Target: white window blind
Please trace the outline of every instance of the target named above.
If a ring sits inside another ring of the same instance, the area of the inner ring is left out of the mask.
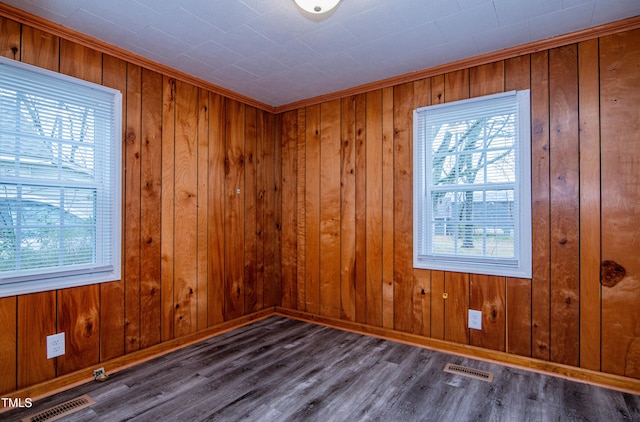
[[[415,180],[414,203],[414,263],[416,267],[476,273],[530,277],[531,268],[530,185],[530,158],[529,91],[516,91],[417,109],[414,113],[414,168]]]
[[[118,91],[2,58],[0,62],[0,296],[31,292],[120,279],[121,178],[121,95]]]

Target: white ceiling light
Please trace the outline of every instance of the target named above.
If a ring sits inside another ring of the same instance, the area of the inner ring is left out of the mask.
[[[341,0],[295,0],[296,4],[301,8],[309,13],[318,14],[326,13],[335,7]]]

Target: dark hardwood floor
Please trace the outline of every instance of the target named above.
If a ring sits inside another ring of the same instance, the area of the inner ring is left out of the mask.
[[[0,415],[0,420],[17,420],[86,393],[97,403],[60,420],[69,421],[193,421],[210,420],[235,421],[454,421],[640,421],[640,396],[616,391],[480,361],[450,355],[281,317],[274,316],[113,374],[104,382],[93,382],[38,401],[29,409],[16,409]],[[442,371],[448,362],[495,373],[492,383]]]

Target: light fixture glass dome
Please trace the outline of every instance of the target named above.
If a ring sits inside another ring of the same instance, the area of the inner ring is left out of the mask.
[[[326,13],[335,7],[341,0],[295,0],[296,4],[301,8],[309,13],[318,14]]]

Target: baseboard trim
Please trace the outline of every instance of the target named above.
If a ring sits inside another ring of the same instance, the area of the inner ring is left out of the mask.
[[[3,394],[3,397],[14,399],[18,398],[23,399],[29,398],[34,401],[44,398],[65,390],[93,381],[93,371],[98,368],[103,367],[108,375],[193,344],[274,315],[274,308],[270,307],[264,310],[253,313],[209,327],[201,331],[168,341],[93,365],[83,369],[9,393]],[[8,407],[0,407],[0,414],[12,409]]]
[[[638,395],[640,391],[640,380],[571,366],[503,352],[497,351],[430,338],[380,327],[376,327],[359,323],[321,316],[301,311],[275,307],[275,314],[281,316],[352,332],[425,348],[441,352],[494,363],[506,366],[518,368],[575,381]]]

